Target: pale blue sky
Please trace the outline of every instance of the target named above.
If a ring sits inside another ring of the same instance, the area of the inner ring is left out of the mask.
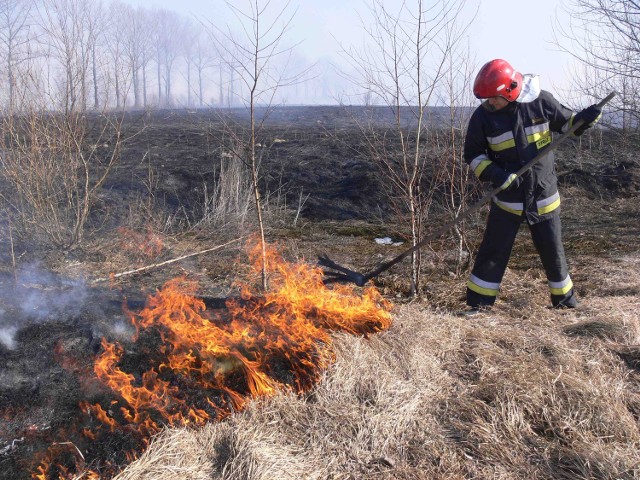
[[[479,66],[492,58],[504,58],[523,73],[538,73],[543,87],[561,96],[563,89],[570,85],[571,78],[567,66],[572,60],[566,53],[562,53],[552,44],[553,38],[552,24],[557,23],[565,24],[567,15],[562,8],[560,0],[537,0],[533,2],[506,2],[502,0],[466,1],[465,16],[477,13],[469,31],[469,40],[472,55]],[[346,46],[362,43],[361,23],[358,15],[367,13],[366,0],[291,0],[291,6],[297,8],[294,25],[288,37],[291,43],[302,42],[295,50],[313,60],[327,56],[338,62],[341,45]],[[225,24],[228,20],[228,10],[223,0],[122,0],[132,5],[162,8],[179,12],[185,15],[193,14],[198,18],[205,18]],[[400,4],[400,0],[387,0],[384,4],[392,9]],[[233,4],[243,8],[247,0],[234,0]]]

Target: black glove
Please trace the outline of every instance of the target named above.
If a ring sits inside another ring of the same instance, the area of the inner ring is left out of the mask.
[[[501,169],[497,169],[496,173],[492,174],[491,181],[492,185],[496,188],[500,188],[502,190],[513,190],[517,189],[520,185],[522,181],[522,177],[517,177],[515,173],[510,173],[506,171]]]
[[[575,123],[580,120],[584,120],[584,123],[574,131],[574,135],[578,136],[582,135],[585,131],[596,123],[602,113],[601,109],[595,104],[584,109],[575,115],[574,122]]]

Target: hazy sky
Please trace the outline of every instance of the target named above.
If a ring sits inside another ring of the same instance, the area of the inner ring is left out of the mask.
[[[472,53],[478,66],[493,58],[504,58],[522,73],[536,73],[541,75],[542,86],[561,96],[562,89],[570,85],[570,74],[566,66],[571,60],[567,54],[561,53],[553,43],[552,24],[566,24],[567,15],[562,8],[560,0],[538,0],[531,2],[506,2],[502,0],[467,0],[465,14],[470,16],[477,12],[468,34]],[[291,5],[297,9],[293,27],[289,35],[291,43],[303,41],[295,50],[315,60],[325,55],[338,61],[341,45],[362,44],[362,33],[359,15],[367,12],[366,0],[291,0]],[[205,18],[224,24],[228,23],[228,9],[222,0],[123,0],[129,4],[177,11],[185,15],[191,14],[199,18]],[[392,11],[401,4],[401,0],[388,0],[384,2]],[[234,6],[243,7],[248,0],[234,0]]]

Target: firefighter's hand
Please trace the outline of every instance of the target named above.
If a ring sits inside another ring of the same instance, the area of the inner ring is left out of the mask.
[[[503,191],[508,189],[513,190],[517,189],[520,185],[522,181],[521,177],[519,177],[514,173],[510,173],[506,171],[502,170],[496,173],[491,180],[494,187],[499,188]]]
[[[582,119],[585,122],[575,130],[574,135],[578,136],[582,135],[585,131],[596,123],[600,117],[602,113],[601,109],[595,104],[584,109],[575,115],[574,123]]]

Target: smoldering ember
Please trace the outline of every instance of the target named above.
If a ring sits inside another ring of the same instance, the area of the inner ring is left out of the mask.
[[[585,140],[568,142],[557,150],[569,258],[573,258],[574,280],[586,308],[582,314],[546,310],[546,292],[530,246],[521,237],[505,280],[508,290],[489,319],[459,319],[451,313],[462,309],[469,262],[482,230],[483,210],[422,249],[417,297],[408,258],[361,287],[335,280],[316,266],[317,256],[325,254],[350,270],[366,272],[411,246],[411,232],[389,169],[402,167],[372,161],[378,147],[402,149],[401,139],[389,137],[375,146],[373,140],[390,117],[384,108],[328,107],[280,107],[270,112],[259,138],[260,188],[268,249],[266,260],[268,289],[261,288],[263,259],[247,165],[240,161],[247,146],[239,138],[248,124],[242,112],[172,110],[126,114],[117,137],[103,137],[104,125],[98,117],[86,137],[104,163],[118,146],[118,157],[92,199],[82,239],[55,236],[55,231],[3,219],[0,313],[0,479],[138,478],[124,476],[157,439],[182,426],[196,433],[206,425],[224,423],[258,401],[292,393],[309,410],[323,403],[319,386],[345,359],[344,342],[354,342],[354,360],[368,344],[384,358],[376,367],[380,379],[388,367],[399,382],[410,379],[421,360],[407,350],[383,350],[405,343],[417,354],[427,349],[411,342],[428,341],[434,374],[390,390],[389,403],[373,391],[380,387],[366,365],[360,363],[363,384],[350,395],[362,416],[379,405],[392,412],[393,395],[412,390],[425,411],[412,413],[415,422],[435,440],[427,453],[422,432],[393,433],[395,445],[386,443],[361,462],[340,451],[324,465],[317,451],[306,455],[321,472],[335,472],[341,478],[422,478],[419,472],[432,472],[431,478],[482,476],[496,467],[518,479],[524,471],[497,452],[474,426],[473,408],[500,409],[501,384],[491,363],[503,351],[518,359],[521,340],[528,355],[541,355],[559,382],[580,382],[579,369],[567,371],[569,352],[600,348],[614,356],[605,360],[625,374],[619,393],[632,417],[640,411],[640,403],[631,392],[638,387],[638,315],[627,308],[638,303],[638,223],[639,161],[625,150],[628,140],[615,131],[595,132]],[[568,432],[530,419],[546,413],[540,404],[530,410],[529,443],[497,431],[498,444],[535,459],[536,478],[610,478],[597,472],[617,472],[620,478],[632,478],[633,459],[623,455],[622,438],[638,441],[629,430],[609,431],[614,457],[572,448]],[[430,159],[431,168],[453,169],[449,180],[468,182],[470,191],[449,190],[448,180],[427,169],[422,182],[426,233],[454,218],[459,198],[471,205],[484,194],[458,160],[449,166],[439,157]],[[182,478],[226,478],[224,461],[212,461]],[[282,452],[304,452],[313,441],[296,430],[301,438],[287,437]],[[558,333],[569,346],[535,340],[545,328]],[[330,435],[344,435],[363,452],[355,430],[335,427]],[[587,420],[570,423],[582,440],[592,434]],[[228,447],[225,454],[202,454],[231,462],[241,454]],[[617,278],[621,285],[608,283],[617,273],[622,258],[631,271]],[[297,473],[311,467],[298,457],[287,466]],[[448,110],[432,109],[432,119],[447,119]],[[600,311],[613,303],[622,307],[609,317]],[[434,147],[443,147],[441,130],[429,140]],[[565,476],[577,465],[583,470],[575,477]],[[413,404],[405,397],[397,406]]]

